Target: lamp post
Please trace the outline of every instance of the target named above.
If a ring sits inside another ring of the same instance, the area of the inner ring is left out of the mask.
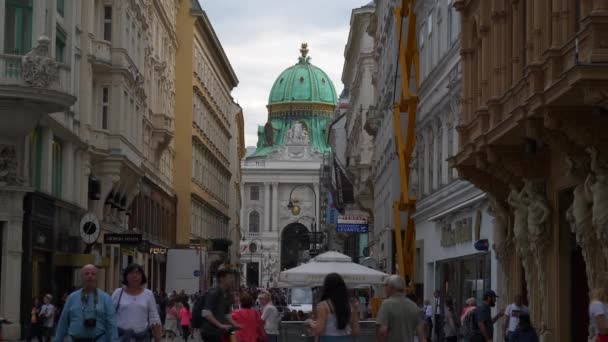
[[[289,201],[287,207],[293,215],[299,215],[301,211],[301,207],[293,203],[292,199],[292,195],[295,189],[302,187],[305,187],[311,190],[313,194],[314,212],[314,219],[312,220],[311,227],[312,232],[313,248],[310,249],[310,255],[316,254],[317,246],[316,238],[317,238],[316,230],[317,214],[317,200],[316,196],[317,196],[316,192],[313,187],[308,184],[301,184],[297,185],[291,189],[289,197]]]

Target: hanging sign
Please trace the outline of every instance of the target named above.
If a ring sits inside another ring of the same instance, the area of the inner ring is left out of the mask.
[[[339,216],[336,227],[336,231],[342,233],[368,233],[368,218],[363,216]]]

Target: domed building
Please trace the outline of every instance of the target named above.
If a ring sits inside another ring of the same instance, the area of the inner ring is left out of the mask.
[[[258,141],[255,151],[246,157],[242,164],[242,177],[241,192],[242,196],[241,225],[243,240],[241,244],[241,259],[245,264],[243,282],[250,286],[275,286],[279,271],[294,267],[308,258],[312,237],[319,236],[320,190],[320,168],[323,158],[330,150],[327,140],[327,131],[337,105],[337,97],[334,85],[327,74],[320,68],[312,64],[307,44],[303,42],[297,64],[286,69],[276,78],[268,98],[268,119],[266,124],[258,127]]]

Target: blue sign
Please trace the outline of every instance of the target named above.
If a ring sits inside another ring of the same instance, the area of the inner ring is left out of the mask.
[[[338,222],[336,226],[336,232],[345,233],[368,233],[368,226],[367,217],[345,216],[341,216],[338,218]]]
[[[475,242],[474,247],[476,250],[481,251],[488,251],[489,249],[489,243],[488,239],[482,239]]]
[[[336,207],[335,202],[334,202],[332,193],[328,191],[327,194],[327,204],[328,208],[327,209],[327,213],[326,222],[329,224],[336,224],[337,220],[338,213]]]
[[[200,277],[201,273],[200,270],[194,270],[193,275],[195,277]]]

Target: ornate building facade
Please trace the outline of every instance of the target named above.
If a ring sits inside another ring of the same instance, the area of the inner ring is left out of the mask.
[[[372,138],[365,128],[365,124],[375,97],[372,78],[376,71],[376,62],[373,57],[373,38],[367,31],[374,13],[374,3],[352,10],[349,35],[344,53],[345,60],[343,68],[342,81],[348,92],[348,104],[346,108],[344,120],[345,139],[335,143],[345,146],[344,166],[352,183],[354,201],[353,205],[346,205],[344,209],[344,215],[368,217],[372,231],[368,233],[348,234],[345,241],[344,252],[355,261],[368,257],[368,235],[373,234],[373,218],[374,194],[372,168],[372,161],[374,145]]]
[[[458,178],[457,172],[448,166],[448,159],[458,151],[458,133],[456,129],[460,115],[459,105],[462,89],[462,66],[460,58],[460,25],[459,14],[450,2],[423,1],[416,2],[417,30],[420,58],[420,82],[416,129],[416,144],[410,169],[410,179],[413,193],[417,199],[415,219],[418,244],[423,268],[418,273],[422,278],[417,280],[423,287],[424,298],[431,299],[435,291],[439,291],[441,300],[450,296],[458,313],[465,305],[466,298],[475,297],[481,302],[484,290],[497,289],[496,274],[496,259],[490,251],[475,250],[475,242],[486,238],[491,246],[493,241],[492,218],[489,213],[487,195],[470,183]],[[497,339],[501,339],[503,329],[497,328]]]
[[[504,277],[500,277],[503,298],[509,298],[518,293],[525,293],[531,310],[531,316],[544,341],[585,341],[588,334],[588,289],[605,285],[606,227],[606,152],[607,148],[604,130],[608,125],[606,114],[606,73],[607,51],[604,39],[608,6],[606,1],[477,1],[455,0],[453,5],[460,11],[462,24],[463,92],[458,130],[460,141],[459,152],[450,160],[460,175],[491,195],[495,215],[494,246]]]
[[[242,161],[242,178],[241,189],[242,199],[241,220],[244,232],[241,261],[245,264],[243,283],[249,286],[277,286],[279,271],[297,266],[310,257],[309,250],[322,244],[311,240],[320,229],[320,205],[321,199],[320,168],[324,154],[329,153],[330,148],[326,141],[327,131],[336,107],[337,99],[333,84],[325,72],[310,63],[307,46],[303,44],[298,62],[281,73],[271,89],[268,102],[268,122],[258,128],[258,141],[256,150]]]
[[[231,94],[232,89],[237,86],[238,80],[206,14],[197,1],[182,1],[178,11],[177,35],[181,45],[177,53],[176,75],[177,79],[176,102],[176,126],[175,151],[174,186],[178,196],[176,244],[185,248],[193,244],[201,247],[208,252],[207,267],[213,265],[211,272],[221,263],[228,261],[228,248],[231,231],[231,218],[235,210],[239,210],[238,203],[232,196],[233,180],[234,163],[238,163],[237,159],[232,157],[231,153],[242,153],[236,146],[242,143],[242,133],[233,134],[233,126],[242,131],[242,124],[237,123],[238,115],[242,110],[234,104]],[[207,274],[207,280],[211,280],[211,274]]]

